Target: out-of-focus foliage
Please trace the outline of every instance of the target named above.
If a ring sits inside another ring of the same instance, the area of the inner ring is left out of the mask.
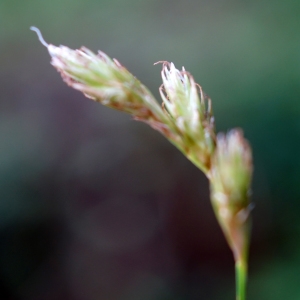
[[[65,86],[58,75],[49,64],[50,58],[29,28],[33,24],[41,29],[47,42],[77,48],[84,45],[95,51],[100,49],[119,60],[159,98],[158,89],[161,83],[160,67],[152,66],[155,61],[167,60],[186,67],[212,99],[218,131],[241,126],[253,148],[255,169],[252,200],[256,203],[250,261],[249,299],[298,299],[300,292],[297,279],[300,262],[299,220],[300,206],[300,160],[298,156],[300,148],[300,28],[299,24],[300,2],[291,0],[282,1],[166,0],[109,0],[0,1],[0,260],[1,298],[24,299],[152,299],[234,299],[234,279],[232,258],[212,212],[209,202],[207,180],[181,154],[158,134],[145,126],[128,120],[128,116],[106,109]]]

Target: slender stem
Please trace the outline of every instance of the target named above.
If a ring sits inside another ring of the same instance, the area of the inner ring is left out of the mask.
[[[247,262],[248,261],[241,259],[237,261],[236,261],[235,265],[236,277],[236,300],[246,300],[246,296],[247,276]]]

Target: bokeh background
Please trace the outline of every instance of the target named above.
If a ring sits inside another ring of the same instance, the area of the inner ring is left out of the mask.
[[[215,219],[209,201],[207,179],[185,157],[157,132],[121,113],[101,106],[66,86],[49,63],[50,57],[33,32],[29,31],[31,24],[39,27],[49,43],[77,48],[83,45],[95,51],[99,49],[118,59],[159,98],[160,66],[152,66],[155,61],[168,60],[190,71],[212,99],[218,131],[226,131],[234,127],[242,127],[253,148],[255,167],[253,187],[253,230],[250,260],[249,299],[300,299],[300,157],[300,0],[257,0],[249,1],[227,0],[34,0],[22,1],[0,0],[0,299],[57,300],[154,300],[234,299],[234,274],[233,259]]]

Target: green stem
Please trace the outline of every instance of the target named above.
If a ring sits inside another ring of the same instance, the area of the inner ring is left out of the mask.
[[[246,299],[246,295],[247,277],[247,261],[242,259],[238,260],[237,260],[235,264],[236,278],[236,300],[244,300]]]

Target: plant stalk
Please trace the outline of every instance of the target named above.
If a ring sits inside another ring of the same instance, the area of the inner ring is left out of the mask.
[[[247,260],[240,258],[242,259],[237,260],[235,264],[236,282],[236,300],[246,300],[246,296],[247,276]]]

